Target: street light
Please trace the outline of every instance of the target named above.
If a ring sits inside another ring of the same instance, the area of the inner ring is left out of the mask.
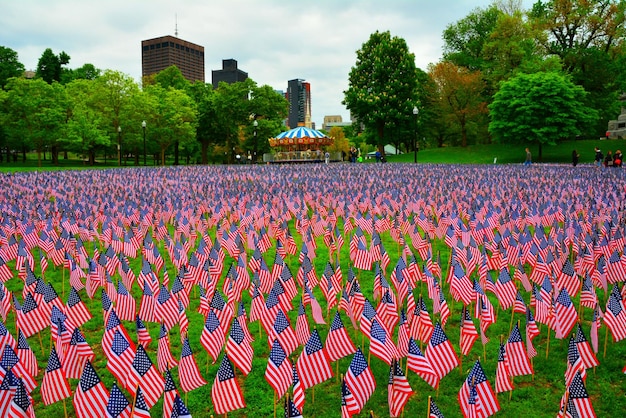
[[[122,157],[121,150],[121,130],[122,132],[121,126],[118,125],[118,147],[117,145],[118,153],[118,166],[121,166]]]
[[[143,132],[143,148],[144,166],[146,166],[146,122],[144,119],[141,124]]]
[[[255,118],[253,122],[254,131],[253,136],[254,134],[253,155],[253,162],[256,163],[257,157],[257,146],[258,142],[257,135],[258,122]]]
[[[413,109],[413,114],[415,117],[415,121],[414,142],[414,163],[417,163],[417,154],[418,150],[417,141],[417,129],[418,119],[419,109],[415,105]]]

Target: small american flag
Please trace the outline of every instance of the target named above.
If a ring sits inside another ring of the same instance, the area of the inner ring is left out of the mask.
[[[215,414],[225,414],[231,411],[243,408],[246,406],[241,390],[235,376],[233,367],[227,354],[224,354],[211,391],[211,396],[215,409]]]

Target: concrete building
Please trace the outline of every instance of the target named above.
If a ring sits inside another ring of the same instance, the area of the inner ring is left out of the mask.
[[[351,126],[353,122],[343,122],[342,117],[341,115],[326,115],[328,116],[324,116],[324,121],[322,127],[322,129],[328,132],[332,127],[342,127]]]
[[[212,70],[212,84],[214,89],[218,88],[219,82],[225,82],[231,84],[238,82],[245,81],[248,77],[248,73],[238,69],[238,65],[236,60],[232,59],[223,59],[222,62],[222,70]]]
[[[168,35],[142,41],[142,76],[146,76],[155,74],[173,65],[177,67],[185,78],[191,82],[199,81],[205,83],[205,78],[204,47],[178,38],[173,36]]]
[[[314,129],[311,119],[311,91],[310,84],[301,79],[288,80],[287,92],[285,96],[289,103],[288,126],[291,129],[301,126]]]

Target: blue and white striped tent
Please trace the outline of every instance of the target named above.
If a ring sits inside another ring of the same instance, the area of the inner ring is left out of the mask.
[[[304,127],[296,127],[296,128],[283,132],[276,136],[276,139],[287,138],[323,138],[328,136],[317,130],[312,129]]]

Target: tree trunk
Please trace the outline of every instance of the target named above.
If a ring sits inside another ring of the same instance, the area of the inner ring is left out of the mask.
[[[542,160],[542,144],[543,143],[539,142],[539,149],[537,161],[541,162]]]
[[[179,142],[177,141],[175,141],[174,152],[174,164],[175,166],[179,165]]]
[[[208,141],[204,140],[200,142],[201,144],[201,156],[202,164],[208,164]]]
[[[165,164],[165,151],[166,151],[164,147],[162,147],[161,150],[161,162],[160,162],[163,167]]]

